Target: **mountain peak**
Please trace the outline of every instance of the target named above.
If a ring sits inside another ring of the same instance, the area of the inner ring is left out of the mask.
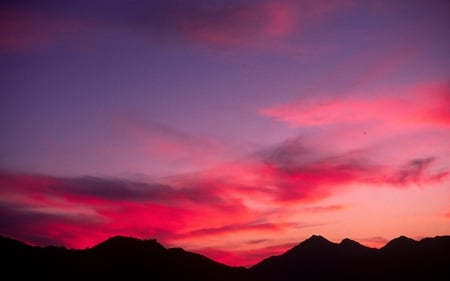
[[[107,239],[102,242],[100,242],[97,246],[106,244],[107,245],[114,245],[126,243],[138,243],[142,241],[138,239],[133,237],[123,236],[114,236]]]
[[[324,237],[320,235],[314,235],[316,234],[312,235],[312,236],[301,243],[302,244],[318,245],[319,244],[323,245],[328,244],[334,244],[328,240]]]
[[[383,247],[380,249],[386,250],[399,249],[410,248],[415,246],[418,242],[418,241],[402,235],[390,241]]]
[[[362,247],[366,247],[364,246],[358,242],[348,238],[346,238],[342,240],[339,244],[343,246]]]
[[[328,248],[335,245],[335,243],[333,243],[328,240],[322,236],[320,235],[312,235],[311,237],[305,240],[293,248],[287,251],[287,252],[292,253],[299,251],[298,250],[307,248],[312,250],[315,249],[321,249]]]
[[[340,245],[360,245],[359,243],[355,241],[348,238],[343,239],[340,243]]]
[[[368,254],[369,252],[373,253],[375,249],[367,247],[363,245],[356,241],[352,240],[348,238],[344,238],[339,244],[339,251],[340,251],[347,254],[345,255],[355,254],[360,255],[364,254]]]
[[[402,235],[403,236],[400,236],[391,240],[389,243],[393,242],[398,243],[416,243],[417,241],[413,239]]]
[[[313,234],[310,238],[306,239],[304,242],[308,241],[315,242],[331,242],[324,237],[320,235]]]
[[[127,250],[146,247],[147,248],[151,248],[159,250],[166,249],[154,239],[142,240],[137,238],[125,236],[114,236],[96,245],[91,249],[102,250],[119,249],[123,250]]]

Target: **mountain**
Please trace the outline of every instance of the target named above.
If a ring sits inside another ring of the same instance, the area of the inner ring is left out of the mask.
[[[380,249],[369,248],[349,239],[345,239],[339,244],[328,241],[323,236],[313,236],[281,255],[267,258],[249,269],[258,280],[281,280],[285,281],[296,280],[373,280],[450,280],[450,236],[444,236],[432,238],[426,238],[418,241],[402,236],[391,241]]]
[[[3,275],[14,276],[13,280],[27,280],[30,273],[35,279],[44,280],[173,280],[213,280],[222,281],[235,280],[251,280],[248,270],[242,267],[230,267],[216,262],[201,255],[185,251],[179,248],[166,249],[155,240],[143,240],[127,237],[117,236],[109,239],[91,248],[83,250],[71,250],[61,247],[32,247],[18,241],[3,237],[0,238],[0,258],[2,262]]]
[[[314,235],[281,255],[270,257],[247,269],[242,267],[231,267],[214,261],[204,256],[177,248],[165,248],[155,240],[144,240],[120,236],[113,237],[91,248],[80,250],[67,249],[63,247],[33,247],[19,241],[0,236],[0,258],[4,276],[11,276],[13,280],[22,280],[30,275],[35,279],[50,280],[193,280],[271,281],[280,280],[286,281],[297,280],[311,281],[317,280],[450,280],[450,236],[439,236],[418,241],[402,236],[392,240],[380,249],[369,248],[349,239],[345,239],[338,243],[334,243],[321,236]]]
[[[333,243],[321,236],[314,235],[288,251],[282,255],[271,257],[250,268],[261,280],[301,280],[318,280],[324,280],[338,276],[342,278],[341,280],[365,280],[364,272],[370,272],[370,266],[377,251],[378,250],[365,247],[356,242],[349,239],[345,239],[339,244]]]

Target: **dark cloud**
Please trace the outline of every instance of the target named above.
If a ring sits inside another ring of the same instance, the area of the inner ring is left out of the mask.
[[[286,140],[277,146],[275,146],[267,149],[261,152],[261,156],[264,162],[270,165],[273,165],[286,170],[297,167],[310,161],[317,158],[316,151],[306,145],[302,142],[300,138],[294,138]]]
[[[322,151],[303,142],[301,137],[289,139],[276,146],[272,147],[261,152],[259,156],[262,162],[268,165],[276,167],[281,171],[288,173],[304,172],[308,172],[312,174],[319,173],[329,170],[336,170],[341,172],[348,171],[346,172],[355,171],[362,174],[365,171],[370,171],[377,170],[377,166],[369,160],[367,151],[352,151],[334,155],[324,154]]]
[[[278,188],[278,199],[283,200],[292,200],[320,198],[326,197],[338,187],[354,182],[363,182],[371,184],[388,184],[405,187],[411,184],[423,184],[442,181],[449,175],[450,171],[445,169],[433,169],[438,159],[433,156],[409,160],[403,165],[395,167],[386,163],[374,162],[370,157],[371,151],[354,151],[333,155],[327,155],[316,149],[308,147],[300,138],[293,138],[262,152],[258,156],[263,164],[268,167],[265,171],[269,173],[272,181]]]
[[[129,181],[120,179],[105,179],[96,177],[86,176],[87,177],[69,178],[63,178],[55,181],[50,188],[63,194],[78,196],[83,196],[99,198],[107,200],[132,201],[143,201],[152,200],[156,201],[163,200],[167,200],[174,192],[173,188],[167,185],[157,184],[151,184],[140,182]]]
[[[419,185],[432,182],[437,182],[441,181],[449,175],[450,171],[448,170],[436,171],[432,171],[432,166],[436,161],[436,157],[427,157],[425,158],[420,158],[411,160],[406,163],[393,172],[387,178],[387,182],[390,183],[404,186],[408,184],[413,183]]]
[[[58,210],[45,206],[35,206],[22,203],[6,202],[0,203],[0,235],[4,235],[20,239],[31,244],[43,246],[52,245],[65,245],[64,241],[57,235],[65,232],[65,229],[83,229],[98,228],[105,224],[105,220],[94,214],[85,214],[73,212],[68,212],[63,209]],[[71,236],[70,232],[66,232],[66,237]],[[55,234],[49,236],[49,232]]]
[[[301,141],[301,138],[294,138],[284,142],[279,145],[261,152],[258,156],[264,168],[264,172],[269,181],[268,185],[277,186],[277,190],[274,194],[275,200],[286,201],[313,201],[327,197],[333,193],[336,189],[353,182],[366,182],[371,181],[379,176],[381,170],[380,166],[370,161],[364,152],[349,152],[336,155],[325,155],[318,150],[307,146]]]
[[[74,202],[82,202],[85,200],[93,200],[117,202],[156,202],[170,205],[192,203],[218,208],[222,207],[227,209],[230,207],[221,190],[216,187],[213,183],[207,184],[200,181],[181,183],[179,188],[168,184],[150,183],[121,179],[109,179],[89,176],[60,178],[34,175],[9,173],[0,173],[0,183],[4,183],[0,187],[0,193],[21,193],[36,197],[36,195],[61,197]]]

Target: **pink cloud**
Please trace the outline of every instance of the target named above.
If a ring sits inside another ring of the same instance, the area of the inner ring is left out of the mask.
[[[224,143],[215,138],[207,136],[195,135],[160,124],[154,123],[147,123],[128,117],[122,116],[116,119],[116,125],[119,132],[122,136],[126,136],[134,145],[134,149],[138,150],[139,153],[145,155],[150,159],[156,159],[161,163],[178,167],[183,166],[189,167],[206,166],[225,160],[227,156],[232,154],[232,150],[231,146]]]
[[[314,126],[334,124],[350,124],[378,122],[385,125],[390,124],[405,126],[409,125],[414,126],[419,124],[442,126],[450,126],[450,113],[448,109],[450,104],[448,90],[443,82],[437,84],[415,85],[417,86],[402,88],[394,87],[376,92],[371,93],[370,97],[362,95],[355,95],[337,99],[330,98],[308,99],[301,100],[294,103],[279,105],[269,108],[261,109],[260,113],[265,116],[287,123],[292,127],[305,126]]]

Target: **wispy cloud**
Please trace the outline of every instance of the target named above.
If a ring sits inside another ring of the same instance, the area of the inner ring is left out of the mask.
[[[413,182],[419,185],[423,184],[421,183],[439,182],[443,180],[450,175],[450,171],[447,170],[434,172],[429,170],[436,158],[432,157],[427,157],[429,158],[417,159],[412,160],[405,164],[396,171],[391,174],[387,179],[388,182],[391,183],[404,186],[407,182]]]
[[[260,110],[261,114],[279,121],[286,122],[292,127],[305,126],[314,126],[340,124],[353,124],[378,122],[385,126],[413,126],[423,124],[446,126],[450,126],[449,97],[448,85],[444,82],[441,83],[411,86],[404,88],[393,87],[389,89],[383,89],[376,92],[371,92],[370,96],[362,94],[353,94],[339,99],[333,98],[320,98],[312,99],[306,98],[293,103],[279,105],[269,108],[264,108]]]
[[[145,122],[128,117],[123,117],[118,118],[116,123],[117,131],[128,139],[133,143],[135,143],[140,152],[152,158],[159,160],[159,162],[167,162],[172,165],[200,166],[207,166],[220,160],[222,161],[227,155],[232,154],[232,148],[230,144],[227,144],[215,138],[207,136],[195,135],[181,130],[177,130],[163,124],[152,122]]]
[[[322,20],[335,12],[339,6],[336,2],[322,1],[275,1],[271,0],[257,1],[242,1],[212,2],[206,3],[200,0],[188,1],[142,1],[101,1],[95,0],[60,3],[56,1],[41,1],[34,3],[15,1],[7,1],[3,4],[1,21],[2,27],[0,34],[0,47],[5,50],[14,51],[23,51],[60,42],[69,42],[73,39],[95,40],[94,37],[87,37],[81,36],[88,31],[106,29],[135,31],[139,33],[144,37],[162,41],[172,40],[179,41],[185,41],[210,47],[219,48],[250,46],[254,47],[263,44],[268,41],[282,39],[305,26]]]

